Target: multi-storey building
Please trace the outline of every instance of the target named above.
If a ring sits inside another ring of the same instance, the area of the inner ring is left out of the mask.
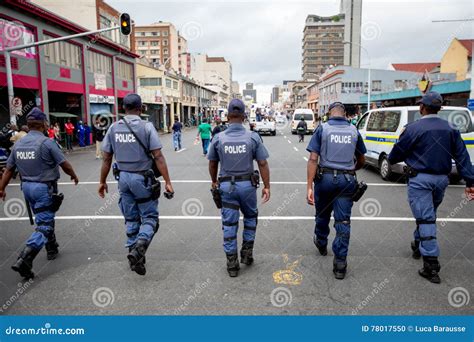
[[[226,107],[230,99],[231,94],[232,74],[232,64],[223,57],[210,57],[204,54],[196,54],[195,59],[196,65],[195,70],[191,70],[191,77],[199,81],[206,87],[218,93],[218,105],[221,107]]]
[[[30,48],[14,51],[11,55],[11,63],[13,75],[14,96],[21,100],[24,115],[34,106],[38,106],[49,115],[50,122],[63,122],[67,117],[75,121],[81,120],[90,124],[94,115],[99,114],[115,118],[122,111],[122,99],[126,94],[136,91],[135,82],[135,61],[136,55],[121,45],[106,37],[90,35],[71,40],[44,45],[38,48]],[[60,16],[34,2],[14,0],[5,0],[0,5],[0,36],[2,40],[1,46],[16,46],[36,41],[40,41],[84,32],[88,29],[96,29],[98,25],[95,7],[87,29],[67,19],[64,13]],[[5,58],[0,53],[0,125],[8,121],[8,98],[6,84]],[[79,7],[76,16],[83,15],[88,7]],[[23,114],[17,119],[22,123],[25,119]],[[68,6],[75,6],[77,2],[71,2]],[[100,2],[92,1],[93,6]],[[17,36],[10,33],[16,32]]]
[[[145,58],[150,62],[157,66],[162,65],[167,69],[172,69],[179,72],[180,66],[180,61],[182,62],[179,48],[181,45],[182,53],[188,52],[182,49],[186,46],[184,38],[180,37],[175,27],[172,23],[164,22],[160,21],[149,25],[134,26],[134,46],[132,46],[135,53]]]
[[[250,83],[246,83],[245,88],[242,93],[244,98],[247,97],[251,97],[253,101],[253,103],[256,103],[257,101],[257,91],[258,90],[254,89],[254,84],[249,82]]]
[[[361,28],[362,0],[342,0],[339,14],[331,16],[308,15],[306,19],[302,44],[303,51],[302,58],[302,78],[305,80],[316,80],[329,66],[344,65],[349,65],[355,67],[360,67],[360,50]],[[347,42],[352,44],[343,44]]]

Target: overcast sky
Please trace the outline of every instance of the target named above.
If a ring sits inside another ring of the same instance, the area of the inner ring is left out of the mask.
[[[300,79],[303,30],[306,16],[310,14],[325,15],[333,15],[339,12],[339,0],[287,1],[262,0],[258,1],[192,1],[176,0],[172,1],[150,0],[105,0],[119,11],[128,12],[137,24],[149,24],[160,20],[172,22],[183,35],[188,38],[188,47],[191,53],[206,53],[210,56],[223,56],[233,64],[233,79],[240,83],[241,89],[247,81],[256,84],[258,101],[268,102],[272,86],[280,83],[285,79]],[[372,67],[386,69],[391,62],[435,62],[439,60],[453,37],[464,38],[474,38],[474,22],[431,23],[435,20],[474,18],[474,1],[468,0],[363,0],[362,29],[362,45],[368,50]],[[367,54],[362,51],[362,67],[367,66],[368,60]]]

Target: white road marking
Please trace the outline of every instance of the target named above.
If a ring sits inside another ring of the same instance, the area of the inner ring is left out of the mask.
[[[288,142],[289,143],[291,144],[292,143],[289,139]]]
[[[285,139],[287,139],[287,136],[284,136]]]
[[[303,158],[307,163],[308,159],[307,157],[303,157]]]
[[[297,147],[294,146],[294,148],[293,146],[294,150],[298,152],[299,151]]]
[[[178,153],[182,152],[186,150],[187,150],[187,148],[183,148],[175,152]]]
[[[119,215],[85,215],[83,216],[58,216],[54,219],[59,220],[123,220],[123,216]],[[355,217],[351,217],[351,221],[394,221],[415,222],[415,219],[410,217],[371,217],[357,216]],[[263,220],[274,221],[292,221],[296,220],[301,221],[314,221],[315,217],[313,216],[259,216],[259,221]],[[160,215],[160,219],[175,220],[221,220],[221,216],[172,216]],[[474,223],[474,218],[437,218],[437,221],[464,223]],[[0,222],[23,221],[29,220],[29,217],[21,217],[15,218],[12,217],[8,218],[0,218]],[[240,217],[241,221],[244,217]]]
[[[406,184],[392,183],[367,183],[368,186],[377,187],[406,187]],[[307,185],[306,181],[272,181],[271,184],[278,185]],[[172,180],[172,183],[209,183],[210,185],[210,180]],[[96,181],[80,181],[79,185],[97,185],[100,183]],[[72,182],[58,182],[58,185],[62,185],[66,186],[75,184]],[[465,188],[465,185],[449,185],[448,188]],[[112,181],[107,181],[107,184],[115,184],[118,182],[114,180]],[[20,186],[20,183],[13,183],[8,186]],[[308,161],[308,157],[303,157],[304,160]]]

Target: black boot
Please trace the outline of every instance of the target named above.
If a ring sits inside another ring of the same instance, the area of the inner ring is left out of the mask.
[[[320,254],[320,255],[325,256],[327,255],[327,245],[325,246],[320,245],[320,244],[317,240],[316,235],[313,239],[314,243],[318,250]]]
[[[333,272],[335,276],[336,279],[344,279],[346,273],[347,267],[347,261],[334,258],[333,265]]]
[[[412,257],[415,259],[419,259],[421,258],[421,254],[419,248],[420,242],[419,240],[415,240],[411,242],[411,246],[412,252],[413,250]]]
[[[35,275],[32,271],[33,261],[40,249],[34,249],[30,246],[26,246],[20,254],[15,264],[11,268],[15,271],[19,273],[23,278],[27,279],[33,279]]]
[[[249,266],[254,262],[253,255],[253,251],[254,241],[243,241],[242,248],[240,253],[241,257],[241,263],[242,263]]]
[[[56,240],[56,239],[54,232],[48,241],[45,245],[45,247],[47,254],[47,260],[55,260],[59,252],[58,248],[59,246]]]
[[[227,270],[229,274],[230,277],[237,277],[239,272],[240,267],[239,265],[238,254],[227,254]]]
[[[442,281],[441,280],[438,273],[439,273],[440,269],[441,268],[437,257],[433,257],[423,256],[423,267],[419,272],[420,276],[421,276],[427,279],[431,282],[437,284],[438,284]]]
[[[130,252],[127,257],[132,271],[134,271],[140,275],[146,275],[145,260],[145,255],[148,245],[147,240],[139,239],[134,248]]]

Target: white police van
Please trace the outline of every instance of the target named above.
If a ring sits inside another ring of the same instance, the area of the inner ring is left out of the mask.
[[[402,174],[405,163],[400,163],[393,165],[389,163],[387,158],[394,145],[397,141],[405,125],[421,118],[419,111],[419,106],[408,106],[406,107],[391,107],[374,109],[367,112],[359,119],[357,126],[367,148],[366,163],[377,168],[381,176],[385,180],[390,179],[393,174]],[[467,108],[461,107],[443,106],[438,115],[458,128],[469,152],[471,161],[474,162],[474,121],[473,116]],[[451,178],[455,181],[460,179],[453,161],[453,167]]]

